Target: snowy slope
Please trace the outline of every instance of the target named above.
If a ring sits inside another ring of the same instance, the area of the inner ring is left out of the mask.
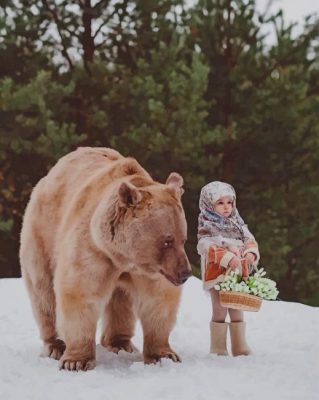
[[[177,324],[171,336],[171,345],[182,358],[183,363],[177,364],[165,359],[161,365],[144,366],[140,355],[132,355],[121,352],[118,356],[108,352],[98,344],[97,353],[97,366],[95,370],[87,372],[73,372],[59,371],[55,360],[39,357],[40,341],[22,279],[0,279],[0,399],[31,400],[69,399],[112,400],[130,399],[147,400],[165,399],[200,400],[206,399],[215,400],[242,399],[319,400],[319,308],[314,308],[296,303],[276,302],[264,302],[259,313],[246,313],[248,325],[248,340],[255,354],[248,357],[219,357],[208,354],[209,340],[210,299],[202,290],[200,281],[192,277],[185,285]],[[135,343],[140,349],[142,344],[141,328],[137,326]]]

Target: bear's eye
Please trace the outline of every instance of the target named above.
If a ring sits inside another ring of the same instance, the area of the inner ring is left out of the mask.
[[[164,244],[164,248],[171,248],[173,245],[173,239],[168,239],[166,240],[165,240]]]

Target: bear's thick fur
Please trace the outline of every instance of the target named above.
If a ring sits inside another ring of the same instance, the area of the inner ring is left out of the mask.
[[[87,370],[95,367],[95,340],[97,321],[101,315],[103,319],[101,343],[110,350],[117,352],[121,349],[132,352],[134,347],[131,341],[136,320],[140,319],[144,335],[143,355],[146,363],[156,362],[165,356],[179,362],[179,356],[171,349],[168,339],[175,322],[181,291],[181,286],[192,273],[184,248],[186,237],[186,222],[181,202],[183,180],[179,174],[172,173],[164,184],[155,182],[135,159],[124,157],[114,150],[106,148],[80,148],[60,159],[50,171],[35,187],[25,213],[21,235],[20,259],[22,272],[30,297],[34,314],[38,324],[46,355],[60,360],[60,368],[70,370]]]

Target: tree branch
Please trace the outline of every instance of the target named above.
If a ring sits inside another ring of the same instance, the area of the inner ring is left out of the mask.
[[[57,13],[56,9],[51,9],[47,0],[42,0],[42,2],[44,6],[48,11],[51,15],[56,25],[58,33],[61,39],[62,49],[62,54],[66,59],[68,62],[69,66],[71,70],[74,68],[70,57],[67,50],[68,50],[65,42],[65,38],[63,37],[62,30],[61,22]]]

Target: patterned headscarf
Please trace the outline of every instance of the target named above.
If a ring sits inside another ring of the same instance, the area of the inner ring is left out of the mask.
[[[228,238],[243,240],[244,231],[243,230],[244,222],[238,212],[236,205],[236,194],[234,189],[230,184],[217,181],[215,181],[208,184],[202,188],[200,196],[199,205],[200,211],[198,223],[198,240],[204,237],[220,236]],[[219,214],[214,211],[214,205],[220,198],[225,196],[230,196],[233,200],[233,207],[231,215],[227,218]]]

